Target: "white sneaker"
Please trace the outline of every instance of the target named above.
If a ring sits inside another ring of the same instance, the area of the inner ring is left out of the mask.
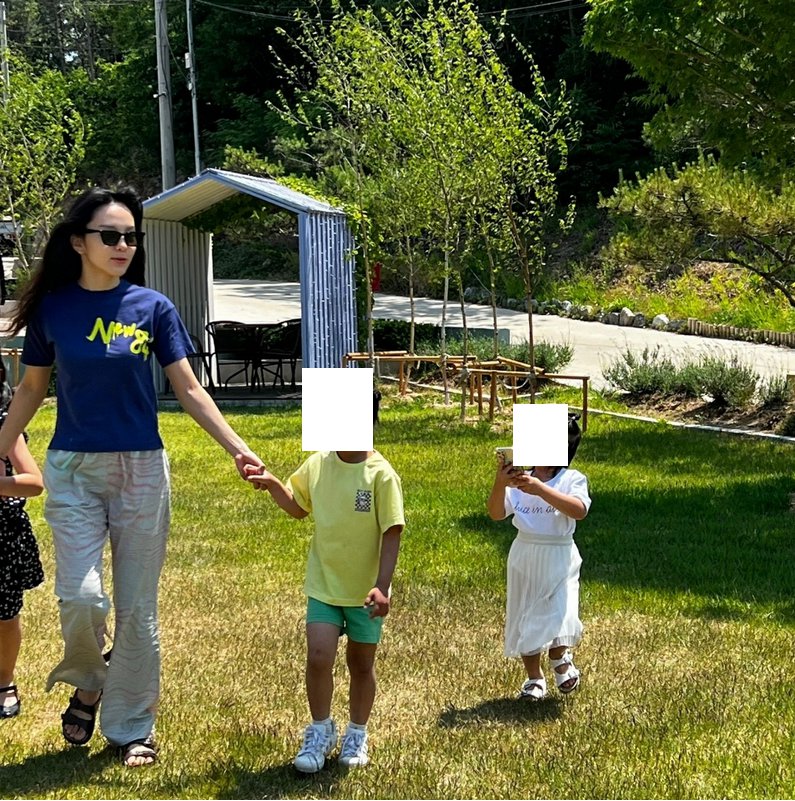
[[[368,740],[366,730],[348,728],[342,738],[340,754],[338,761],[340,765],[347,768],[362,766],[366,765],[369,761],[368,752]]]
[[[326,724],[318,724],[312,723],[305,728],[303,743],[293,763],[297,770],[304,773],[316,773],[324,767],[326,757],[336,746],[338,737],[336,727],[333,720]]]

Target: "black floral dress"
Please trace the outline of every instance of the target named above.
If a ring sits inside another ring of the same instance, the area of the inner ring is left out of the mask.
[[[43,582],[44,578],[38,547],[25,506],[25,499],[0,495],[0,620],[9,620],[15,617],[22,608],[22,592],[37,586]],[[13,469],[10,461],[7,457],[0,469],[6,471],[0,475],[9,476],[13,474]],[[6,412],[1,412],[0,417],[0,427],[6,419]]]

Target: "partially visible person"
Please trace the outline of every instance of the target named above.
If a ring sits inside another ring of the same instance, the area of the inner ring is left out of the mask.
[[[538,701],[547,695],[547,684],[541,665],[541,655],[547,651],[557,689],[564,694],[574,691],[580,683],[580,672],[574,664],[571,649],[581,641],[582,626],[579,616],[579,579],[582,560],[573,538],[577,522],[585,518],[591,505],[586,476],[570,467],[535,467],[527,472],[499,459],[495,479],[487,504],[488,512],[492,520],[501,520],[512,514],[517,533],[509,553],[507,575],[507,607],[505,627],[505,656],[521,656],[527,676],[520,690],[520,697]],[[577,450],[581,436],[576,416],[570,415],[568,427],[568,454],[570,465]]]
[[[334,451],[313,453],[288,479],[287,486],[269,472],[248,468],[249,479],[257,489],[268,490],[276,503],[293,518],[301,519],[312,513],[315,527],[310,547],[304,590],[307,597],[306,626],[307,645],[306,690],[312,721],[305,729],[303,743],[293,763],[303,774],[320,771],[338,741],[337,727],[332,718],[333,670],[340,636],[347,634],[346,660],[350,676],[349,695],[350,718],[341,741],[339,763],[348,769],[365,765],[369,762],[367,726],[374,702],[376,690],[375,657],[384,618],[391,607],[390,587],[398,555],[404,520],[401,480],[386,459],[376,451]]]
[[[185,411],[233,457],[243,478],[245,464],[260,468],[263,464],[232,429],[195,377],[186,357],[192,352],[191,340],[171,300],[144,286],[143,208],[135,191],[92,188],[79,196],[49,237],[40,266],[21,297],[12,319],[11,332],[27,327],[22,357],[26,370],[0,433],[0,457],[5,457],[45,398],[53,366],[57,369],[57,418],[44,469],[45,517],[53,532],[64,656],[48,677],[47,689],[61,681],[76,688],[62,717],[62,734],[69,744],[84,745],[91,739],[101,701],[100,727],[110,743],[119,747],[123,763],[132,767],[153,763],[157,755],[153,729],[160,692],[160,651],[157,595],[170,521],[170,481],[168,460],[159,434],[152,357],[158,360]],[[107,665],[103,655],[110,600],[103,587],[103,549],[109,538],[112,555],[115,619],[112,657]]]
[[[43,490],[42,475],[28,448],[25,435],[20,435],[12,445],[4,462],[0,476],[0,719],[16,717],[21,711],[21,698],[13,679],[22,639],[20,615],[23,605],[23,592],[41,584],[44,578],[38,547],[25,506],[25,498],[40,495]],[[0,428],[4,424],[11,395],[4,362],[0,358]]]

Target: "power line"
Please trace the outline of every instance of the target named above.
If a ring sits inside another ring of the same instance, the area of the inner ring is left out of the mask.
[[[509,17],[509,20],[527,19],[528,18],[540,16],[547,16],[551,14],[577,10],[588,7],[588,2],[573,2],[566,6],[547,10],[533,11],[527,11],[524,13],[516,14]]]
[[[199,4],[223,10],[255,17],[278,20],[293,22],[295,17],[286,15],[276,15],[261,11],[254,11],[212,2],[209,0],[195,0]],[[322,20],[326,22],[331,20]]]
[[[586,8],[589,4],[584,0],[550,0],[550,2],[544,2],[533,5],[502,9],[497,11],[478,12],[477,17],[492,17],[504,14],[512,20],[541,16]],[[294,22],[294,16],[272,14],[268,12],[256,10],[204,0],[195,0],[199,4],[230,12],[249,16],[281,21]],[[296,6],[296,10],[304,10],[310,8],[309,6]],[[322,22],[331,22],[331,19],[321,18]]]
[[[569,6],[578,0],[551,0],[548,2],[542,2],[531,5],[500,9],[499,10],[479,12],[477,16],[499,16],[503,14],[511,14],[515,12],[524,11],[534,12],[546,8],[558,6]],[[564,7],[559,9],[557,8],[553,9],[556,11],[560,10],[564,11],[568,9]],[[586,5],[586,2],[580,2],[579,5]]]

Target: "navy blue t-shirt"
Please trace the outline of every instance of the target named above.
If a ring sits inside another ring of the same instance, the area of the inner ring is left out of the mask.
[[[172,302],[159,292],[122,281],[116,288],[104,291],[89,291],[75,284],[46,295],[28,323],[21,361],[28,366],[56,366],[57,414],[55,432],[49,448],[81,452],[101,452],[154,450],[162,448],[157,419],[157,403],[152,370],[152,354],[164,368],[193,352],[189,335]]]

